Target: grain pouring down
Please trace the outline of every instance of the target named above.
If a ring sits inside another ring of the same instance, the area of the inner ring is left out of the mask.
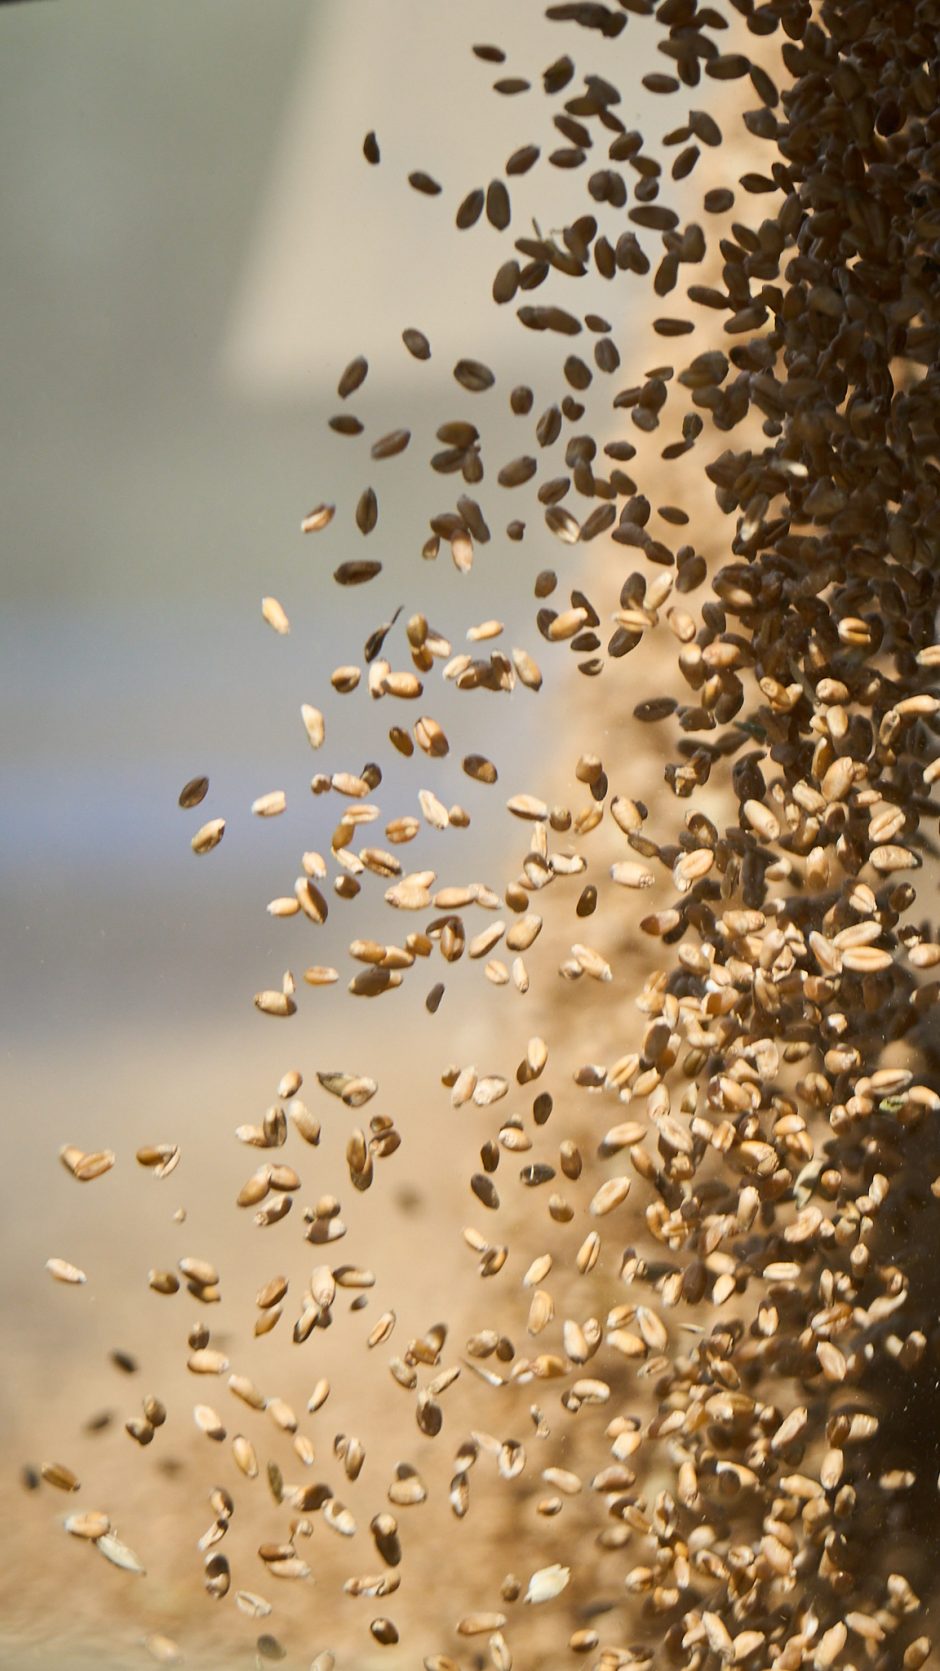
[[[453,365],[423,483],[421,540],[402,539],[393,482],[427,441],[412,413],[372,419],[367,318],[338,381],[329,430],[361,460],[361,488],[347,503],[313,469],[290,597],[260,600],[270,658],[285,653],[328,575],[345,594],[334,665],[313,665],[285,712],[326,838],[281,873],[267,907],[286,965],[230,1001],[272,1038],[271,1106],[237,1125],[245,1176],[231,1209],[255,1258],[249,1283],[197,1243],[140,1274],[141,1303],[176,1339],[193,1391],[187,1408],[148,1390],[107,1442],[128,1447],[127,1468],[185,1426],[195,1453],[185,1489],[212,1518],[201,1537],[178,1510],[200,1606],[240,1615],[241,1663],[510,1671],[563,1666],[917,1671],[926,1661],[940,1483],[936,1246],[940,1205],[936,883],[940,330],[940,7],[929,0],[725,0],[573,0],[547,7],[560,55],[541,69],[484,42],[467,52],[466,96],[514,100],[531,135],[500,163],[480,119],[479,174],[456,189],[428,154],[400,162],[394,134],[366,134],[356,164],[460,238],[492,240],[492,305],[517,317],[511,377],[469,343]],[[387,1101],[371,1005],[395,1006],[438,1082],[429,1120],[467,1152],[463,1223],[404,1219],[416,1264],[433,1265],[435,1237],[459,1244],[465,1283],[419,1331],[407,1286],[361,1256],[363,1217],[387,1189],[404,1190],[424,1137],[411,1109]],[[73,1548],[101,1554],[100,1615],[108,1618],[108,1580],[140,1586],[143,1647],[157,1664],[206,1663],[160,1611],[160,1539],[146,1521],[122,1526],[66,1461],[45,1461],[23,1475]],[[254,801],[218,808],[209,775],[185,783],[178,804],[209,886],[240,819],[274,842],[304,789],[266,782],[260,760]],[[132,1153],[65,1146],[59,1158],[96,1214],[124,1168],[137,1164],[160,1185],[187,1155],[177,1130]],[[47,1262],[50,1297],[107,1307],[107,1273],[71,1263],[67,1223]],[[506,1016],[476,1061],[461,1056],[467,1015],[494,988]],[[436,368],[434,337],[404,319],[394,350],[414,379]],[[356,1060],[329,1060],[330,1015],[363,999]],[[523,626],[486,580],[508,562],[532,591]],[[640,89],[667,117],[652,140],[628,124]],[[343,705],[369,721],[367,763],[342,732]],[[304,1352],[310,1391],[304,1406],[283,1390]],[[240,1304],[214,1335],[212,1309],[233,1284]],[[646,307],[659,360],[637,358]],[[353,1429],[371,1384],[375,1432]],[[358,1329],[354,1376],[335,1341]],[[341,961],[330,938],[345,912],[351,921]],[[578,215],[556,206],[582,181]]]

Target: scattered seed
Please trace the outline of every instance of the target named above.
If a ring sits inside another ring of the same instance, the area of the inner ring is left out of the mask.
[[[402,339],[406,347],[413,357],[422,361],[429,359],[431,354],[430,344],[426,336],[419,330],[415,328],[406,328],[402,334]]]
[[[112,1530],[95,1539],[94,1546],[111,1564],[125,1571],[138,1575],[144,1575],[146,1570],[132,1549],[121,1540]]]
[[[262,614],[265,621],[280,635],[287,635],[290,631],[290,625],[289,620],[283,608],[277,599],[272,597],[263,597],[262,602]]]
[[[204,776],[199,776],[189,780],[184,786],[179,795],[178,803],[181,808],[189,809],[199,805],[205,799],[209,786],[209,778]]]
[[[55,1279],[62,1283],[74,1285],[84,1284],[87,1280],[85,1272],[78,1267],[60,1258],[54,1257],[46,1260],[46,1268]]]

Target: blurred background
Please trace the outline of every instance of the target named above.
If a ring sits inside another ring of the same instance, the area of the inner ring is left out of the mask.
[[[469,58],[471,40],[499,40],[510,71],[533,75],[565,49],[622,78],[626,124],[642,120],[649,139],[677,118],[638,87],[644,23],[612,55],[546,23],[538,0],[476,0],[469,12],[430,0],[85,0],[0,7],[0,501],[3,520],[0,1055],[4,1115],[1,1426],[4,1432],[4,1664],[97,1664],[114,1621],[114,1664],[143,1662],[142,1634],[191,1607],[182,1579],[167,1580],[142,1612],[132,1580],[109,1572],[86,1588],[87,1552],[55,1530],[49,1492],[24,1496],[17,1470],[53,1458],[92,1468],[124,1506],[129,1542],[145,1477],[165,1543],[185,1523],[185,1572],[209,1508],[190,1524],[165,1472],[117,1433],[106,1463],[82,1425],[97,1409],[131,1415],[147,1387],[116,1382],[109,1350],[144,1353],[166,1392],[144,1272],[187,1251],[243,1259],[253,1285],[270,1273],[233,1235],[231,1199],[246,1168],[230,1133],[236,1122],[259,1118],[286,1066],[337,1067],[363,1042],[361,1014],[340,995],[309,993],[288,1041],[251,1008],[252,993],[310,959],[263,910],[267,898],[290,891],[301,849],[328,845],[333,813],[306,793],[313,769],[357,769],[376,752],[377,721],[365,694],[339,699],[328,687],[333,664],[360,661],[365,633],[402,604],[460,638],[468,621],[496,616],[531,629],[531,577],[551,553],[496,542],[481,553],[454,609],[452,569],[416,563],[430,505],[417,464],[375,466],[384,575],[353,608],[328,571],[355,548],[338,532],[327,555],[298,532],[302,515],[321,498],[351,506],[364,481],[363,453],[325,428],[341,367],[358,351],[367,354],[370,433],[409,423],[425,458],[442,417],[478,414],[449,374],[461,354],[499,366],[500,413],[486,412],[487,437],[503,459],[523,449],[504,395],[521,378],[535,387],[536,411],[558,393],[557,371],[533,369],[532,340],[490,302],[491,273],[508,252],[484,223],[469,237],[453,230],[454,204],[518,146],[550,132],[545,112],[489,92],[494,69]],[[386,1266],[410,1287],[413,1333],[431,1322],[429,1291],[459,1269],[460,1248],[419,1269],[395,1229],[453,1169],[442,1139],[419,1144],[378,1222]],[[369,1006],[365,1071],[388,1062],[389,1087],[407,1101],[430,1022],[417,991],[391,1012]],[[478,980],[430,1060],[432,1088],[452,1054],[526,1039],[525,1017],[506,1028],[502,998]],[[506,792],[532,786],[532,761],[552,752],[552,709],[517,692],[498,758]],[[92,1201],[55,1160],[61,1143],[118,1149],[119,1166]],[[503,839],[480,829],[487,795],[454,768],[439,780],[477,816],[471,860],[481,871]],[[184,1166],[161,1187],[132,1164],[138,1143],[183,1141]],[[373,919],[335,911],[317,946],[318,961],[337,962],[346,939]],[[97,1278],[82,1292],[54,1290],[42,1266],[50,1253],[76,1261]],[[584,181],[556,173],[550,184],[555,227],[584,208]],[[223,846],[203,861],[189,851],[195,822],[218,814],[229,820]],[[300,701],[324,707],[330,746],[316,759],[302,740]],[[271,824],[248,815],[256,794],[286,788],[289,814]],[[182,782],[205,770],[212,788],[197,816],[176,807]],[[278,640],[260,620],[263,594],[281,599],[294,630]],[[420,366],[400,344],[406,324],[428,333],[434,357]],[[539,188],[514,185],[514,228],[539,212]],[[418,197],[405,180],[418,167],[442,180],[441,198]],[[614,332],[629,349],[643,319],[624,316],[619,286]],[[387,745],[380,761],[393,799],[405,767]],[[610,307],[610,291],[587,279],[577,305]],[[365,165],[360,144],[373,127],[383,151],[380,169]],[[494,752],[490,711],[481,709],[480,751]],[[175,1363],[183,1354],[188,1309],[176,1322]],[[624,743],[624,717],[614,711],[605,723]],[[450,691],[433,710],[446,725]]]

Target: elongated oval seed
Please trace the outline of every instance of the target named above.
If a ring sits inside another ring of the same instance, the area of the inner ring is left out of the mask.
[[[88,1280],[83,1270],[63,1259],[54,1256],[46,1261],[46,1268],[56,1280],[65,1284],[78,1285],[83,1284]]]
[[[264,619],[273,629],[277,633],[283,636],[290,633],[290,623],[287,615],[279,601],[275,597],[267,596],[262,599],[262,614]]]
[[[40,1471],[43,1479],[48,1483],[65,1492],[73,1492],[80,1489],[80,1482],[77,1475],[64,1464],[56,1462],[43,1464]]]
[[[402,333],[402,339],[410,354],[415,358],[422,361],[430,358],[431,351],[430,344],[424,333],[414,327],[405,329]]]
[[[254,815],[267,818],[280,815],[286,809],[286,796],[283,791],[272,791],[257,798],[252,804],[251,810]]]
[[[481,362],[470,359],[460,359],[454,367],[454,377],[463,387],[473,392],[483,391],[492,387],[495,382],[495,376],[491,369]]]
[[[344,399],[357,390],[364,382],[368,374],[368,362],[364,356],[358,355],[348,363],[340,377],[337,387],[337,394]]]
[[[317,708],[309,704],[304,703],[301,708],[301,714],[306,733],[311,746],[315,749],[320,749],[325,739],[325,722],[322,712]]]
[[[145,1569],[134,1551],[110,1530],[95,1540],[95,1547],[111,1564],[135,1575],[145,1576]]]
[[[645,889],[654,885],[655,878],[652,872],[637,861],[616,861],[611,867],[610,872],[612,879],[620,885],[632,889]]]
[[[594,1216],[605,1216],[624,1203],[630,1191],[631,1185],[629,1178],[622,1176],[608,1179],[597,1190],[591,1200],[589,1209]]]
[[[474,225],[479,218],[484,208],[485,196],[484,192],[478,188],[474,188],[464,198],[458,208],[456,215],[456,224],[459,230],[468,229]]]
[[[321,504],[313,508],[303,519],[301,525],[301,532],[306,533],[316,532],[328,526],[335,514],[335,505]]]
[[[217,818],[206,822],[191,839],[192,850],[197,854],[203,854],[210,851],[217,846],[222,839],[225,829],[225,819]]]
[[[374,530],[378,520],[378,502],[374,490],[370,487],[362,491],[356,507],[356,521],[361,533],[368,535]]]
[[[101,1511],[89,1510],[82,1513],[66,1516],[63,1523],[66,1530],[70,1535],[89,1541],[95,1541],[110,1531],[111,1523],[109,1516]]]
[[[411,438],[411,432],[406,428],[400,428],[389,432],[374,443],[371,449],[371,458],[378,460],[396,456],[406,449]]]
[[[205,776],[198,776],[189,780],[180,792],[178,799],[178,803],[181,808],[190,809],[198,805],[204,800],[209,788],[209,779]]]

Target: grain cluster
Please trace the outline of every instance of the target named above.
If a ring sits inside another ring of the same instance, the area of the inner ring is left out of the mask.
[[[149,1395],[125,1426],[135,1447],[164,1443],[163,1424],[193,1422],[224,1485],[210,1485],[211,1523],[192,1552],[193,1584],[246,1619],[246,1664],[424,1665],[426,1671],[544,1667],[917,1671],[928,1657],[929,1539],[938,1516],[936,1203],[940,1195],[936,1017],[940,932],[916,879],[934,860],[938,667],[940,144],[937,5],[930,0],[732,0],[731,9],[685,0],[572,0],[548,6],[565,50],[540,72],[483,43],[472,49],[496,96],[530,101],[534,136],[489,177],[481,123],[480,177],[451,202],[433,173],[404,166],[386,189],[417,192],[470,238],[488,225],[501,241],[492,304],[514,308],[546,405],[466,350],[429,459],[425,539],[411,552],[384,526],[383,484],[415,441],[408,420],[373,434],[365,343],[341,373],[331,430],[362,451],[362,490],[352,504],[318,503],[302,517],[295,615],[311,559],[362,597],[390,561],[407,604],[369,629],[358,661],[322,667],[297,699],[299,748],[315,751],[311,791],[336,823],[324,852],[304,850],[269,905],[295,965],[253,997],[292,1062],[311,1047],[303,1024],[336,986],[388,1007],[416,990],[433,1018],[441,1088],[429,1121],[472,1121],[477,1158],[465,1182],[466,1278],[456,1314],[407,1339],[395,1325],[404,1300],[345,1241],[344,1204],[406,1174],[421,1122],[384,1108],[367,1025],[355,1064],[284,1067],[265,1115],[236,1129],[247,1172],[233,1209],[258,1231],[258,1289],[246,1301],[254,1337],[272,1337],[264,1392],[212,1338],[211,1309],[228,1279],[202,1248],[148,1274],[155,1309],[186,1293],[200,1315],[182,1349],[195,1391],[189,1414]],[[525,631],[464,613],[462,643],[418,608],[423,563],[450,563],[453,621],[469,571],[493,559],[490,546],[530,575],[535,604]],[[381,1424],[401,1436],[392,1477],[372,1478],[369,1432],[354,1435],[322,1369],[334,1314],[362,1311],[359,1374],[385,1377]],[[536,1014],[522,1059],[457,1060],[447,1033],[480,981]],[[131,1575],[144,1565],[65,1463],[47,1463],[26,1481],[69,1497],[64,1530]],[[568,760],[565,727],[550,708],[524,780],[506,777],[504,736],[556,690],[594,722],[593,742]],[[627,714],[662,740],[663,787],[644,800],[608,727]],[[328,688],[373,715],[376,764],[349,759]],[[316,949],[326,921],[363,895],[372,933],[356,932],[339,969]],[[477,1512],[505,1549],[506,1577],[483,1595],[465,1533]],[[625,120],[637,79],[676,113],[657,150]],[[744,172],[721,172],[728,82],[744,88]],[[305,1641],[277,1626],[278,1582],[313,1585]],[[627,321],[646,296],[666,361],[636,365]],[[61,1162],[84,1185],[129,1162],[117,1152],[63,1148]],[[312,1370],[306,1410],[278,1394],[278,1362],[306,1350]],[[558,228],[551,197],[558,170],[584,179],[584,213]],[[514,457],[492,456],[485,430],[495,404],[508,404],[520,436]],[[554,1067],[576,1001],[591,1054],[563,1079]],[[540,171],[543,217],[531,226],[513,212],[517,179]],[[708,556],[695,543],[702,481],[725,519]],[[184,1140],[142,1147],[135,1159],[159,1181],[176,1169]],[[336,1117],[345,1131],[345,1171],[328,1178],[315,1151]],[[474,842],[481,827],[501,828],[508,869],[487,875]],[[253,1568],[225,1552],[233,1518],[259,1525]],[[439,1560],[469,1599],[447,1613],[427,1574]],[[59,1284],[94,1287],[62,1246],[47,1261]],[[197,856],[214,852],[227,825],[217,812],[190,837]],[[401,339],[419,374],[435,347],[412,323]],[[280,818],[288,796],[262,781],[252,814]],[[172,1665],[187,1645],[159,1632],[147,1638],[153,1660]],[[582,311],[577,280],[610,287],[607,312]],[[319,1578],[325,1543],[349,1551],[339,1584]],[[304,1286],[275,1269],[305,1240],[310,1262]],[[368,134],[363,164],[390,169],[391,137]],[[284,604],[265,595],[260,613],[277,636],[292,630]],[[187,812],[211,793],[199,775],[179,795]],[[444,788],[461,760],[470,811]],[[641,25],[656,47],[637,62],[628,43]],[[453,1523],[445,1549],[431,1514],[438,1503]],[[425,1576],[407,1599],[409,1563]]]

